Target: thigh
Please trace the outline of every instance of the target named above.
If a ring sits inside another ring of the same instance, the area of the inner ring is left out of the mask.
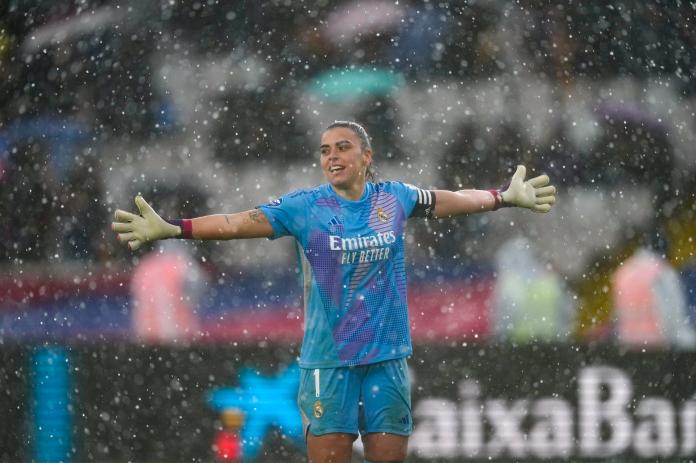
[[[352,448],[355,435],[346,433],[331,433],[318,436],[309,433],[307,436],[307,445],[308,459],[309,463],[350,463],[352,454]]]
[[[362,436],[365,458],[370,461],[381,462],[403,462],[407,456],[408,440],[408,436],[385,433],[370,433]]]
[[[298,404],[302,417],[305,436],[319,436],[335,433],[344,433],[352,435],[354,440],[358,433],[358,420],[360,393],[360,380],[353,368],[342,367],[340,368],[301,369],[300,384],[298,394]]]
[[[406,359],[396,359],[369,365],[361,386],[361,400],[363,404],[359,418],[359,425],[361,434],[384,433],[402,436],[409,436],[412,431],[412,424],[410,386],[410,381]]]

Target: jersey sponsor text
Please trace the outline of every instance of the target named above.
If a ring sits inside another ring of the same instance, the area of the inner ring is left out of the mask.
[[[340,250],[347,251],[353,251],[378,247],[388,245],[394,243],[396,240],[396,236],[393,230],[382,233],[377,233],[373,235],[344,238],[334,235],[329,235],[329,241],[330,249],[336,251]]]

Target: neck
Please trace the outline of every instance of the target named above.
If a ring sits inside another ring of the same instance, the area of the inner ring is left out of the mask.
[[[366,183],[364,181],[354,184],[347,188],[331,185],[332,189],[340,196],[348,200],[352,201],[356,201],[360,199],[363,195]]]

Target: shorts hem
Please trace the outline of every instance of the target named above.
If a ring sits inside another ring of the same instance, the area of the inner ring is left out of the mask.
[[[389,428],[391,429],[383,428],[377,428],[379,429],[361,430],[361,435],[373,433],[382,433],[393,434],[407,437],[412,436],[413,430],[405,431],[402,429],[398,429]]]
[[[314,436],[320,436],[333,433],[344,433],[351,434],[357,437],[360,433],[354,429],[336,428],[332,428],[328,430],[323,430],[316,432],[313,430],[311,424],[308,428],[307,433],[311,434]]]

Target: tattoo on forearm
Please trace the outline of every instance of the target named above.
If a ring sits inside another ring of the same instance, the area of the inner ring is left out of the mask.
[[[250,212],[250,218],[253,222],[258,223],[262,223],[264,217],[260,211],[256,210]]]
[[[228,215],[224,215],[224,216],[225,219],[228,225],[230,222]]]
[[[264,218],[261,212],[257,210],[252,210],[254,211],[249,211],[248,215],[249,216],[245,218],[244,222],[249,223],[263,223],[263,218]]]

